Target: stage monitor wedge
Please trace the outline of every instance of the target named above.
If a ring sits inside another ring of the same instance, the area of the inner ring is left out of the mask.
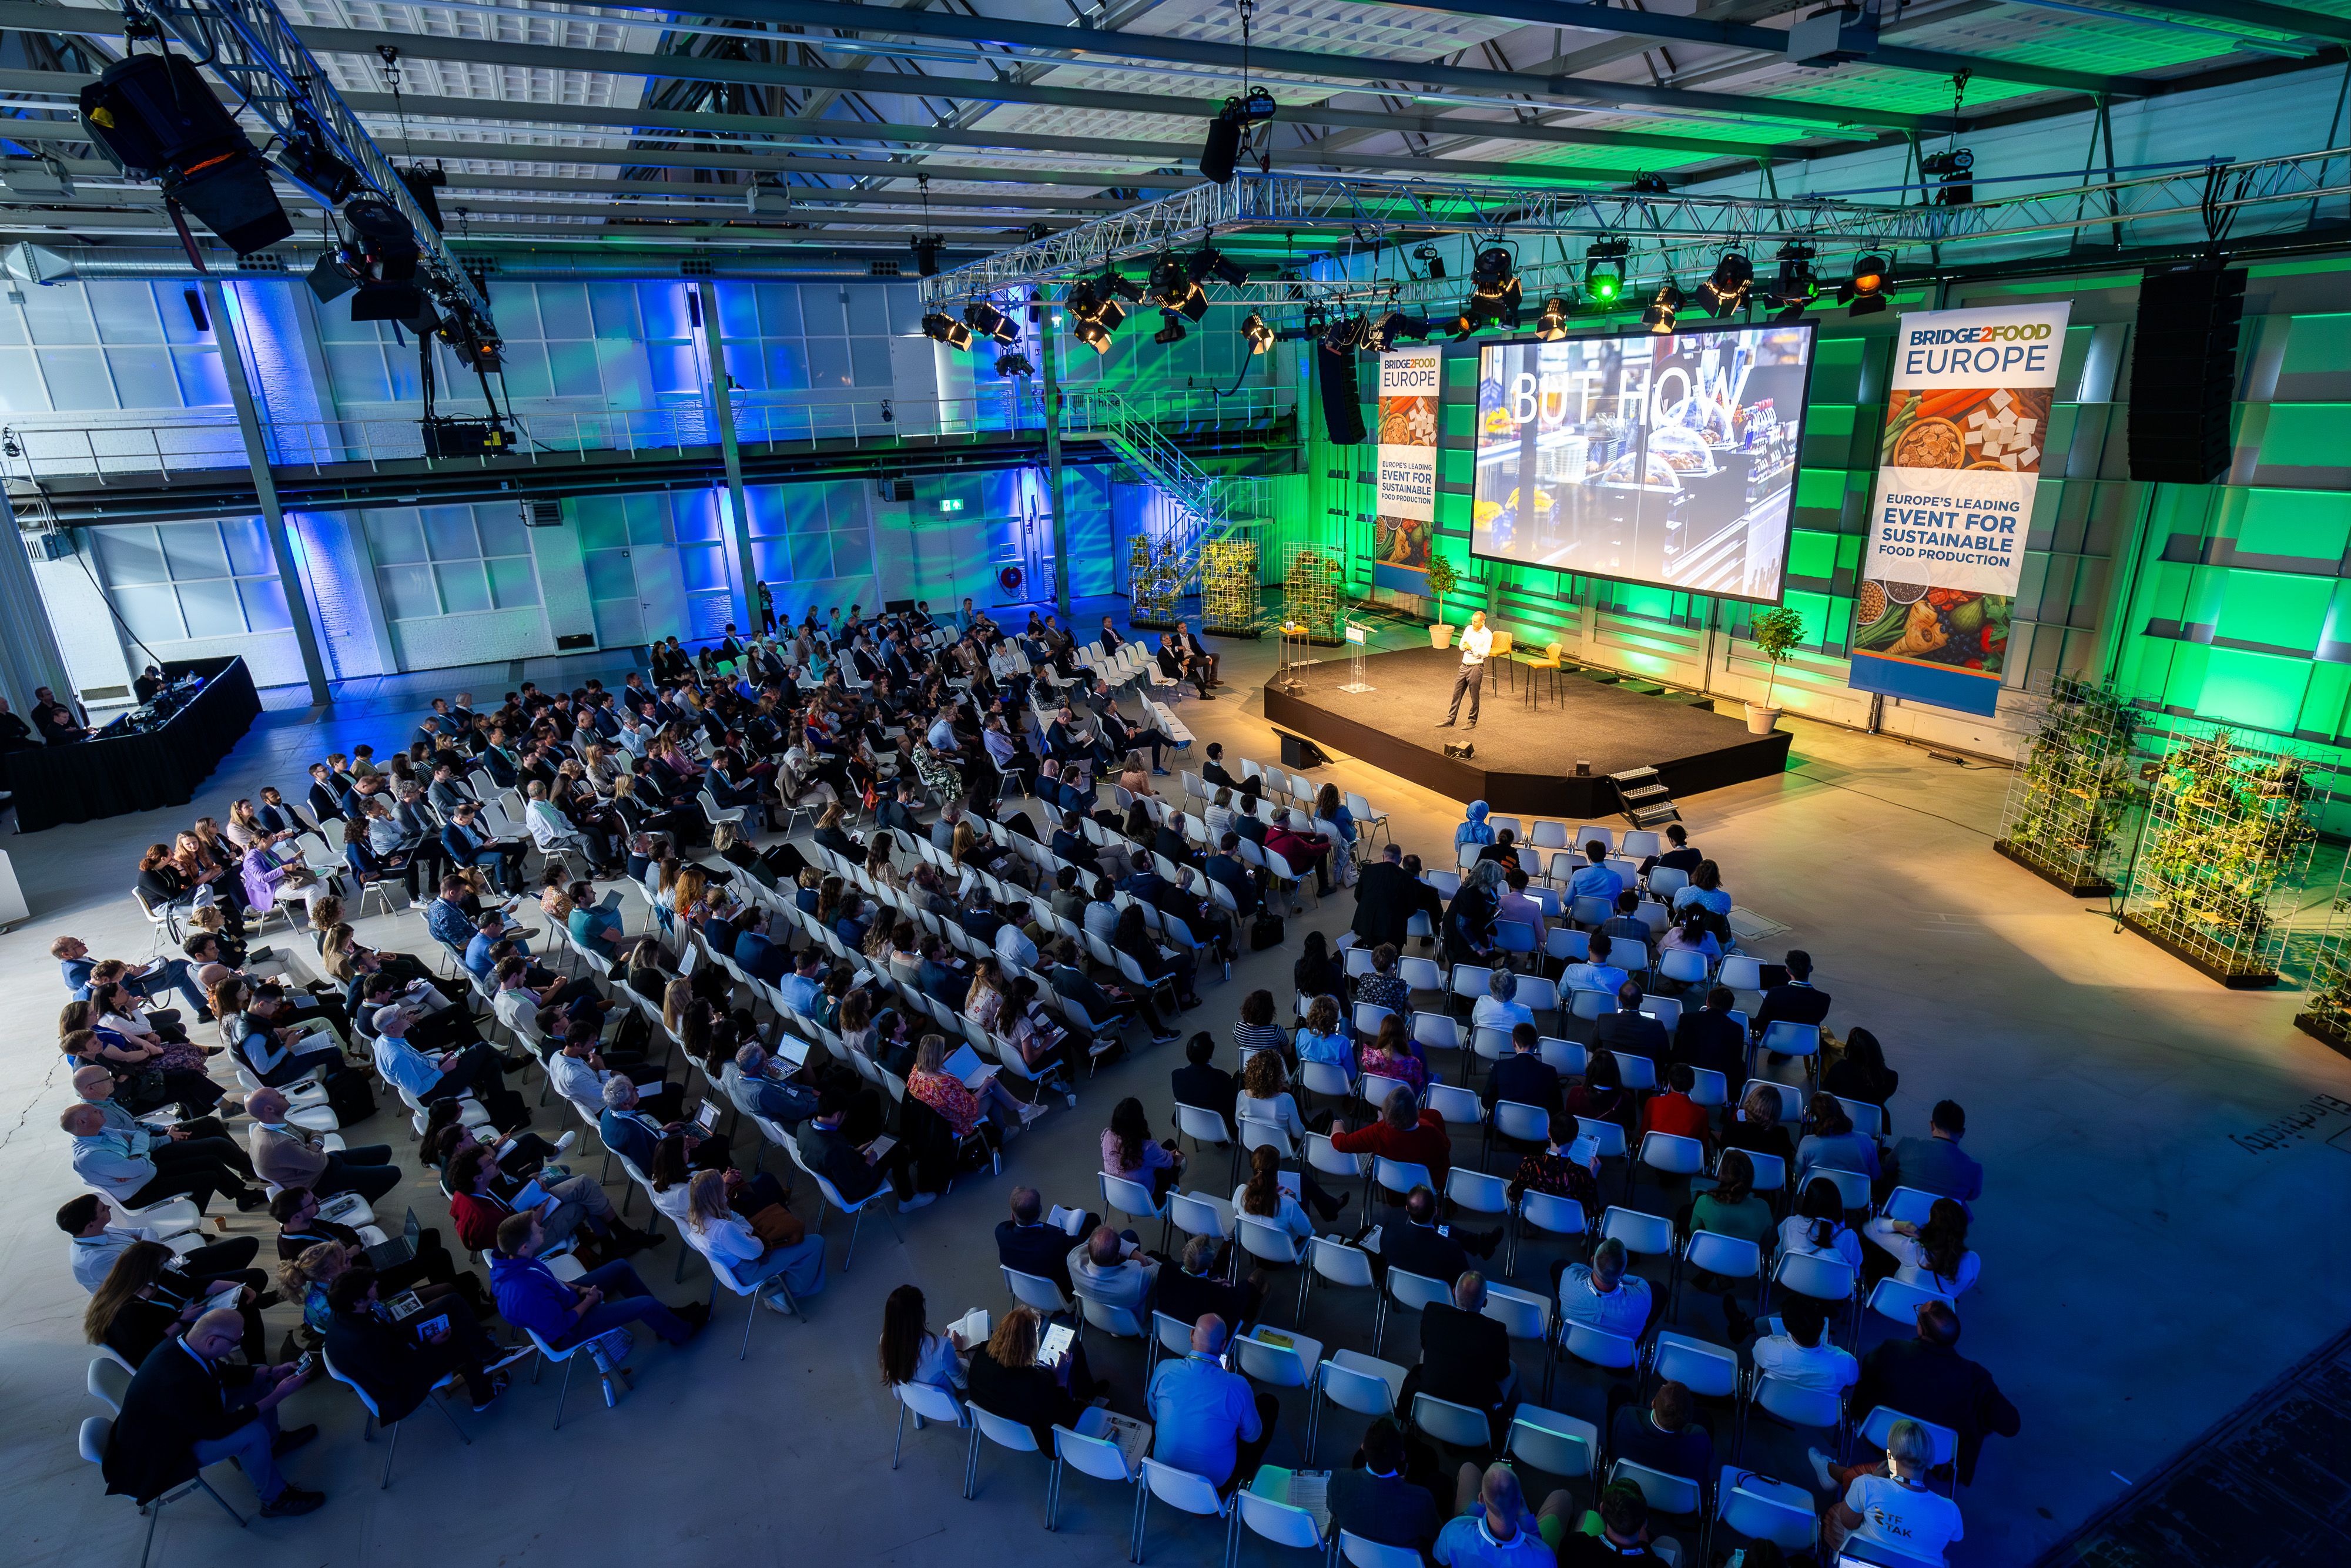
[[[1480,349],[1471,532],[1473,557],[1742,601],[1777,604],[1782,596],[1815,333],[1802,321],[1656,333],[1636,332],[1491,343]]]

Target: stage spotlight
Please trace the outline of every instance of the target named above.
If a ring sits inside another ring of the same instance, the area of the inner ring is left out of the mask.
[[[1123,322],[1129,313],[1124,306],[1116,299],[1103,300],[1098,308],[1094,320],[1106,330],[1113,331]]]
[[[1086,281],[1081,280],[1071,284],[1065,290],[1062,301],[1064,308],[1071,315],[1080,319],[1091,319],[1099,309],[1100,298],[1093,286]]]
[[[1210,246],[1204,244],[1200,249],[1191,254],[1186,260],[1186,270],[1190,280],[1196,284],[1204,282],[1211,276],[1229,285],[1238,286],[1247,281],[1247,270]]]
[[[1521,287],[1515,274],[1514,260],[1506,247],[1497,245],[1479,250],[1473,264],[1473,297],[1485,319],[1500,319],[1513,327],[1517,326],[1521,300]]]
[[[340,249],[321,256],[308,275],[308,285],[321,303],[330,302],[357,287],[360,279],[344,261]]]
[[[922,318],[921,327],[925,336],[958,350],[968,348],[974,338],[969,327],[941,312],[934,311]]]
[[[1416,323],[1401,313],[1391,308],[1367,318],[1364,329],[1364,346],[1368,352],[1384,352],[1403,338],[1411,334]]]
[[[1699,304],[1717,319],[1730,315],[1744,308],[1751,293],[1753,274],[1752,264],[1741,251],[1731,250],[1724,253],[1707,279],[1698,285],[1697,291]]]
[[[1180,313],[1163,311],[1163,326],[1153,334],[1154,343],[1165,345],[1182,341],[1187,334],[1183,317]]]
[[[1106,268],[1096,281],[1095,289],[1098,298],[1108,300],[1114,295],[1134,303],[1141,303],[1144,298],[1144,290],[1113,268]]]
[[[1434,245],[1424,244],[1415,249],[1414,256],[1427,266],[1426,277],[1430,280],[1444,280],[1447,275],[1445,262]]]
[[[192,57],[167,53],[129,56],[112,63],[80,89],[78,100],[84,137],[120,170],[135,178],[160,180],[170,216],[192,260],[197,252],[181,213],[193,217],[244,257],[292,235],[293,224],[274,193],[266,165],[228,109],[220,104]]]
[[[965,322],[976,334],[991,340],[1000,346],[1008,346],[1018,340],[1019,333],[1019,324],[984,299],[967,303],[964,312]]]
[[[1588,248],[1584,271],[1585,292],[1596,304],[1612,307],[1623,294],[1625,279],[1625,262],[1630,248],[1628,241],[1618,238],[1596,241]]]
[[[1275,334],[1257,312],[1251,311],[1245,319],[1239,329],[1249,345],[1252,357],[1267,353],[1275,340]]]
[[[1074,329],[1079,340],[1093,349],[1099,354],[1107,354],[1112,345],[1112,332],[1098,320],[1083,319],[1079,320]]]
[[[1535,327],[1536,334],[1541,340],[1549,341],[1560,340],[1567,334],[1567,319],[1571,308],[1568,300],[1563,297],[1554,296],[1546,299]]]
[[[1770,299],[1777,310],[1774,319],[1784,322],[1797,319],[1817,294],[1817,285],[1811,264],[1816,251],[1811,246],[1792,241],[1777,253],[1778,275]]]
[[[1838,288],[1839,302],[1848,305],[1850,315],[1860,316],[1881,312],[1886,308],[1886,290],[1890,283],[1893,267],[1890,256],[1885,253],[1868,252],[1856,258],[1848,280]]]
[[[1939,179],[1940,185],[1934,196],[1934,204],[1951,206],[1971,204],[1973,197],[1972,179],[1973,155],[1969,149],[1956,148],[1927,155],[1921,162],[1921,174]]]
[[[1643,312],[1642,321],[1654,335],[1669,335],[1674,332],[1677,317],[1685,301],[1683,294],[1673,282],[1667,280],[1661,283],[1650,304]]]
[[[1023,356],[1017,353],[1002,355],[995,362],[995,371],[999,377],[1018,377],[1029,376],[1035,374],[1035,367]]]
[[[1352,353],[1366,345],[1368,326],[1364,317],[1358,316],[1342,317],[1331,322],[1321,335],[1321,345],[1333,353]]]
[[[1630,188],[1631,193],[1640,195],[1665,195],[1669,193],[1668,185],[1664,176],[1647,172],[1640,172]]]
[[[944,245],[944,236],[936,235],[927,236],[910,235],[909,244],[915,256],[918,274],[923,277],[936,276],[940,269],[939,256]]]

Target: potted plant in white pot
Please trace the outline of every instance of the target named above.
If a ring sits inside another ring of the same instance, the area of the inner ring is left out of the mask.
[[[1803,632],[1803,618],[1794,609],[1781,607],[1760,612],[1750,619],[1750,640],[1770,660],[1771,667],[1764,704],[1745,704],[1748,726],[1753,735],[1768,735],[1775,729],[1782,710],[1772,704],[1778,666],[1789,660]]]
[[[1428,586],[1437,601],[1438,614],[1429,629],[1433,648],[1441,650],[1449,646],[1454,628],[1444,622],[1443,598],[1458,585],[1458,577],[1447,559],[1433,552],[1426,573]]]

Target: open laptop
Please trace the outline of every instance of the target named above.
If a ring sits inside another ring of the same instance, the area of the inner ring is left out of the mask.
[[[364,1256],[371,1266],[379,1272],[405,1264],[416,1256],[422,1228],[413,1206],[408,1208],[402,1234],[385,1241],[369,1246],[364,1250]]]

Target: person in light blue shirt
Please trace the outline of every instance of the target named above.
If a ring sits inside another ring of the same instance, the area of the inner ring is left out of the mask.
[[[504,1063],[496,1049],[478,1041],[459,1051],[429,1057],[405,1040],[412,1019],[406,1008],[396,1004],[379,1009],[373,1019],[378,1033],[371,1055],[381,1077],[423,1103],[470,1091],[493,1112],[494,1119],[505,1122],[497,1113],[512,1097],[503,1088]]]
[[[777,981],[778,993],[788,1009],[797,1017],[812,1019],[820,1017],[824,1009],[820,981],[824,965],[819,950],[810,946],[794,956],[792,971]]]
[[[495,966],[492,949],[500,941],[511,941],[516,953],[526,957],[530,956],[528,946],[519,927],[509,931],[499,910],[486,910],[478,919],[474,936],[469,939],[465,951],[465,967],[485,979],[491,977]]]
[[[460,902],[469,889],[460,877],[444,878],[441,887],[441,895],[426,906],[425,917],[429,934],[444,946],[461,954],[468,950],[476,930],[475,917],[467,915]]]
[[[1528,1510],[1517,1474],[1508,1464],[1497,1462],[1480,1473],[1474,1465],[1464,1464],[1457,1483],[1457,1515],[1443,1527],[1429,1555],[1442,1568],[1557,1568],[1556,1542],[1563,1539],[1573,1520],[1573,1501],[1564,1490],[1553,1491],[1538,1512]]]
[[[1494,843],[1497,832],[1487,821],[1490,808],[1483,800],[1470,801],[1467,809],[1467,820],[1457,828],[1455,841],[1457,849],[1468,845],[1483,846]]]
[[[1292,1040],[1301,1063],[1317,1062],[1336,1066],[1353,1082],[1356,1069],[1356,1055],[1351,1031],[1342,1027],[1337,999],[1328,995],[1316,997],[1309,1005],[1306,1015]]]
[[[1583,846],[1588,863],[1575,872],[1570,879],[1568,892],[1571,898],[1591,896],[1602,899],[1604,905],[1613,908],[1617,896],[1625,888],[1621,874],[1604,863],[1608,854],[1608,846],[1603,840],[1593,839]]]
[[[1155,1428],[1153,1457],[1170,1466],[1201,1475],[1225,1491],[1253,1478],[1270,1442],[1278,1410],[1271,1395],[1253,1392],[1246,1378],[1225,1369],[1218,1358],[1226,1344],[1227,1328],[1218,1315],[1202,1314],[1194,1328],[1190,1355],[1161,1364],[1152,1375],[1145,1402]]]

